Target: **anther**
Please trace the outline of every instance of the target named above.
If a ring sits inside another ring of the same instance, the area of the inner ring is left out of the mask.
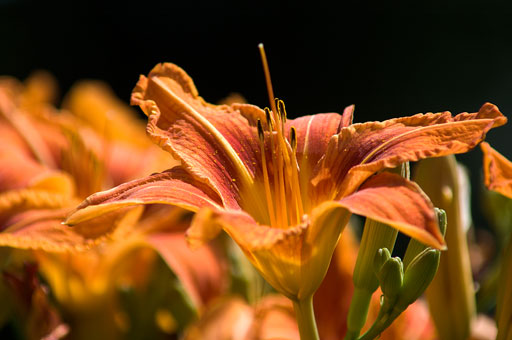
[[[267,107],[265,107],[264,110],[268,127],[271,132],[273,130],[272,117],[271,119],[270,109]]]
[[[290,132],[290,143],[293,151],[295,152],[297,145],[296,135],[296,131],[295,127],[292,126]]]
[[[281,116],[282,121],[285,122],[286,122],[287,118],[287,113],[285,107],[284,101],[276,98],[276,103],[277,109]]]
[[[264,140],[264,133],[262,125],[260,119],[258,119],[257,122],[258,136],[261,142],[265,141]]]
[[[274,104],[277,110],[278,114],[281,114],[279,103],[280,99],[276,97],[275,99],[274,97]]]

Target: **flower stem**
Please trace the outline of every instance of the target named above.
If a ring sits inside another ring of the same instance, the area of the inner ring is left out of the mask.
[[[294,308],[296,315],[297,322],[299,327],[300,336],[301,340],[319,340],[319,338],[313,307],[313,303],[312,296],[302,300],[298,300],[294,301]]]
[[[378,280],[374,272],[374,262],[375,256],[380,248],[386,248],[392,253],[398,232],[398,231],[384,224],[367,218],[363,231],[363,234],[354,271],[353,279],[354,285],[354,293],[351,303],[347,320],[347,333],[344,339],[349,340],[357,339],[366,321],[372,294],[379,286]]]
[[[360,332],[366,322],[368,310],[372,294],[370,291],[356,287],[351,301],[349,312],[347,320],[347,332],[344,339],[349,340],[358,339]]]

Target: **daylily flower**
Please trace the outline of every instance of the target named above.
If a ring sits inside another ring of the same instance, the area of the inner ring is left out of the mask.
[[[228,297],[215,301],[211,304],[202,317],[198,322],[190,326],[185,333],[184,339],[188,340],[199,339],[208,340],[225,339],[248,340],[267,340],[274,339],[299,340],[299,331],[294,316],[293,307],[289,300],[282,296],[276,295],[267,295],[256,304],[251,306],[241,299],[237,297]]]
[[[506,119],[493,104],[485,104],[477,113],[463,113],[453,117],[449,112],[422,114],[380,122],[352,124],[353,106],[346,108],[343,115],[334,113],[318,114],[287,121],[283,101],[272,102],[272,110],[262,110],[249,104],[239,104],[215,106],[207,103],[200,97],[191,79],[182,69],[172,64],[159,64],[146,77],[142,75],[132,94],[132,104],[139,105],[148,117],[147,133],[153,141],[182,162],[181,166],[95,194],[86,199],[66,221],[71,225],[119,208],[139,204],[162,203],[180,206],[197,213],[187,235],[191,245],[197,246],[213,238],[223,229],[234,239],[266,280],[280,292],[295,301],[309,298],[317,288],[325,274],[339,236],[352,212],[390,225],[408,235],[437,248],[444,248],[444,242],[437,225],[432,204],[416,184],[397,175],[378,171],[395,167],[404,162],[468,151],[482,141],[488,129],[505,123]]]
[[[53,305],[50,303],[46,287],[42,284],[37,276],[37,264],[25,262],[21,273],[5,267],[2,268],[2,282],[0,282],[0,290],[3,294],[4,298],[2,305],[2,309],[7,308],[11,314],[7,316],[12,318],[19,328],[25,339],[52,339],[57,340],[65,337],[69,331],[69,327],[63,323],[59,314]],[[1,319],[0,326],[4,322],[6,321]],[[12,264],[8,267],[14,267]]]
[[[107,225],[94,232],[79,233],[60,224],[69,211],[82,199],[92,193],[157,170],[165,168],[160,150],[140,141],[146,140],[144,134],[134,135],[134,143],[121,142],[117,140],[104,138],[78,118],[69,112],[57,112],[44,98],[53,96],[44,91],[48,88],[41,83],[48,80],[46,73],[41,80],[39,74],[28,80],[26,88],[12,79],[4,79],[0,85],[0,130],[4,139],[0,151],[0,161],[2,165],[0,180],[0,245],[26,249],[41,249],[51,251],[63,251],[87,248],[111,231],[112,225]],[[110,96],[108,92],[101,97],[89,98],[90,107],[95,109],[104,98]],[[81,97],[83,90],[72,90],[73,97]],[[174,161],[165,157],[166,167]],[[125,120],[130,116],[124,111]]]
[[[111,338],[116,335],[114,319],[120,315],[119,308],[113,301],[119,287],[142,287],[146,284],[156,259],[155,249],[171,269],[193,308],[199,310],[214,297],[226,288],[225,265],[211,246],[194,253],[186,245],[184,231],[188,226],[183,210],[174,207],[153,205],[120,210],[80,224],[72,229],[62,224],[63,219],[79,202],[92,193],[176,164],[165,152],[147,141],[140,122],[135,121],[129,107],[123,107],[104,86],[93,82],[81,83],[72,90],[66,101],[67,111],[58,111],[43,99],[49,96],[40,93],[47,88],[39,81],[30,79],[26,88],[13,80],[0,82],[0,132],[3,137],[0,154],[0,246],[10,246],[13,252],[19,249],[33,250],[33,257],[38,260],[41,272],[48,282],[57,301],[75,322],[71,330],[75,337],[80,337],[80,325],[87,332],[87,320],[102,321],[93,328]],[[105,125],[111,116],[127,124],[117,122],[115,127]],[[130,139],[122,134],[131,132]],[[76,320],[78,314],[83,318]]]

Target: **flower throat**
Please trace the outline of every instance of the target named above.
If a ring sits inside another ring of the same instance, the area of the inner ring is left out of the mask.
[[[296,128],[291,127],[288,140],[285,134],[285,125],[287,117],[284,102],[274,97],[269,69],[263,44],[259,44],[259,48],[264,70],[271,109],[265,107],[265,125],[258,119],[257,127],[260,146],[264,186],[267,206],[271,227],[286,228],[300,223],[304,213],[299,180],[299,170],[296,156],[297,144]],[[266,147],[270,147],[271,160],[267,160]],[[272,179],[269,174],[273,174]]]

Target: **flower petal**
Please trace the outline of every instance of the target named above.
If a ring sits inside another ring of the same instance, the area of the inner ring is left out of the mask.
[[[18,98],[13,98],[12,94],[0,87],[0,118],[2,118],[9,123],[24,141],[35,157],[39,161],[43,164],[53,167],[55,167],[56,163],[53,154],[52,145],[49,145],[47,138],[51,136],[43,136],[48,133],[46,131],[42,132],[38,123],[28,114],[19,108],[16,103]]]
[[[261,299],[255,307],[255,319],[253,322],[251,329],[251,335],[250,339],[275,339],[300,340],[300,335],[292,303],[290,300],[281,295],[267,295],[262,299]]]
[[[198,321],[188,327],[184,335],[184,340],[209,339],[250,339],[250,332],[254,319],[254,312],[252,307],[247,304],[241,297],[227,297],[216,301],[209,305]]]
[[[484,155],[484,178],[486,187],[490,190],[495,191],[512,199],[512,163],[502,155],[492,148],[488,143],[485,142],[480,145]]]
[[[71,208],[65,208],[61,209],[37,210],[31,210],[12,217],[9,222],[15,222],[0,232],[0,245],[23,249],[29,249],[42,250],[50,252],[58,252],[81,251],[88,249],[102,241],[121,224],[131,223],[138,218],[139,212],[133,209],[126,214],[126,210],[117,211],[106,214],[82,224],[78,224],[73,228],[69,228],[61,223]]]
[[[74,191],[74,185],[72,179],[66,174],[60,171],[52,170],[41,165],[25,155],[18,153],[4,150],[0,150],[0,164],[3,164],[0,168],[0,192],[4,193],[11,190],[30,189],[44,190],[50,192],[71,196]]]
[[[354,289],[352,278],[357,256],[358,249],[356,239],[351,229],[352,228],[346,227],[343,232],[333,255],[332,260],[325,278],[314,296],[314,308],[318,326],[319,333],[322,339],[332,340],[342,338],[347,330],[347,317],[349,310],[350,302]]]
[[[313,210],[310,219],[299,225],[285,229],[279,229],[257,224],[247,213],[236,211],[223,211],[208,209],[201,210],[196,216],[187,232],[187,238],[191,246],[196,247],[216,236],[222,228],[230,235],[266,280],[270,284],[281,293],[292,299],[301,299],[312,295],[324,277],[340,234],[348,221],[350,214],[346,209],[336,202],[326,202]]]
[[[200,97],[190,77],[180,68],[172,64],[159,64],[150,73],[147,78],[142,75],[132,94],[132,104],[139,105],[148,117],[147,133],[155,143],[171,153],[174,157],[182,161],[186,169],[199,180],[206,183],[218,193],[227,208],[239,208],[239,192],[242,188],[251,189],[260,159],[259,152],[260,148],[257,130],[254,124],[255,113],[264,118],[264,113],[257,108],[242,104],[237,104],[233,106],[208,104]],[[250,118],[243,115],[246,110],[251,112]]]
[[[260,272],[267,282],[282,294],[290,298],[296,298],[299,292],[301,255],[302,242],[304,237],[306,226],[302,225],[288,229],[280,229],[259,225],[246,213],[239,211],[224,211],[208,209],[202,209],[195,217],[186,234],[189,243],[194,249],[215,237],[223,229],[237,243],[251,262]]]
[[[205,185],[196,181],[181,168],[176,167],[165,172],[154,174],[144,178],[126,183],[112,189],[94,194],[90,196],[83,202],[78,207],[67,219],[64,223],[71,225],[81,222],[120,208],[135,205],[160,203],[178,206],[192,211],[196,211],[203,207],[220,208],[220,202],[216,195]]]
[[[504,124],[506,120],[496,106],[487,103],[476,113],[463,113],[453,117],[449,112],[420,114],[414,116],[394,119],[383,122],[372,122],[361,124],[356,124],[344,129],[335,137],[331,141],[324,157],[320,162],[315,172],[315,177],[312,182],[316,189],[317,200],[338,199],[351,193],[369,177],[376,172],[384,168],[392,168],[406,161],[415,161],[429,157],[436,157],[468,151],[482,141],[487,131],[493,127]]]
[[[144,123],[140,120],[136,119],[137,115],[134,110],[117,98],[109,86],[103,82],[95,81],[81,81],[73,86],[66,96],[63,102],[63,107],[73,113],[73,115],[84,121],[97,132],[103,134],[107,139],[139,146],[146,147],[151,144],[144,135]]]
[[[309,197],[309,187],[312,172],[318,162],[325,153],[331,137],[339,132],[344,123],[345,117],[335,113],[325,113],[306,116],[287,121],[286,126],[287,134],[290,139],[289,132],[292,126],[296,129],[297,143],[297,149],[296,153],[298,166],[300,170],[299,177],[301,192],[302,197]],[[310,212],[309,200],[305,200],[305,210]]]
[[[355,214],[361,215],[386,224],[430,246],[440,249],[445,248],[445,243],[442,235],[439,230],[433,206],[430,200],[422,191],[417,184],[402,177],[394,174],[384,172],[368,179],[357,192],[340,200],[339,204],[345,207]]]
[[[204,306],[212,299],[220,294],[227,286],[226,274],[222,263],[211,247],[202,247],[194,252],[188,247],[183,232],[172,232],[148,234],[145,239],[162,257],[179,279],[196,306]]]

